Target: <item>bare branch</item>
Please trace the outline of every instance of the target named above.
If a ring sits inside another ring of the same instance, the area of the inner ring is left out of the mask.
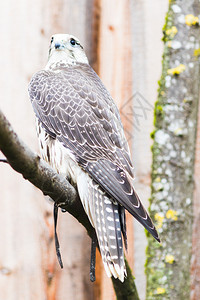
[[[40,189],[44,194],[50,196],[57,204],[59,206],[67,211],[75,217],[87,230],[89,235],[91,236],[93,229],[83,208],[75,188],[62,176],[58,174],[44,161],[36,154],[26,145],[22,142],[12,128],[11,125],[0,110],[0,149],[6,157],[8,162],[13,169],[18,172],[22,174],[24,178],[30,181],[34,185]]]
[[[56,202],[58,206],[67,211],[77,219],[86,229],[90,237],[94,235],[94,230],[90,223],[88,218],[83,208],[77,192],[76,190],[65,178],[58,174],[46,163],[26,145],[22,142],[12,128],[12,127],[2,112],[0,110],[0,149],[7,159],[7,161],[14,170],[22,174],[24,178],[28,180],[42,191],[44,195],[48,195]],[[118,279],[113,279],[113,285],[118,299],[126,300],[127,299],[139,300],[133,277],[127,262],[126,260],[126,267],[128,271],[127,277],[123,285]]]

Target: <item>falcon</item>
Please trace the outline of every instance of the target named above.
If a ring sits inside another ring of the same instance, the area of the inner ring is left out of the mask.
[[[51,39],[48,61],[45,69],[34,74],[29,85],[29,94],[36,117],[36,123],[41,155],[58,173],[62,174],[76,187],[86,214],[95,230],[105,270],[109,277],[113,276],[123,282],[126,275],[123,240],[126,248],[127,243],[126,230],[125,209],[145,227],[158,242],[159,238],[155,228],[133,187],[133,169],[129,150],[116,104],[98,76],[89,64],[82,45],[76,37],[68,34],[54,34]]]

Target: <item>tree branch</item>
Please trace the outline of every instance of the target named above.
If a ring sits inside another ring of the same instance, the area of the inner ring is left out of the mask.
[[[24,178],[31,182],[31,183],[42,191],[44,195],[48,195],[56,202],[58,206],[65,210],[75,217],[86,229],[90,237],[92,237],[94,231],[84,210],[76,190],[64,177],[58,174],[44,161],[27,146],[21,141],[0,109],[0,149],[7,159],[7,161],[14,170],[22,174]],[[133,276],[132,276],[129,265],[126,260],[127,278],[123,284],[119,280],[113,279],[113,285],[118,299],[129,300],[139,300]]]
[[[113,276],[112,279],[113,287],[114,287],[117,298],[117,300],[139,300],[139,298],[137,290],[135,284],[134,277],[132,274],[131,268],[130,267],[125,257],[125,262],[127,273],[127,277],[123,283],[117,279],[116,280]]]
[[[75,217],[86,229],[90,237],[92,235],[93,229],[83,208],[78,196],[76,189],[62,176],[58,174],[43,160],[36,154],[26,145],[22,142],[12,128],[11,125],[0,110],[0,149],[6,157],[8,162],[13,169],[19,173],[21,173],[25,179],[29,180],[31,183],[42,191],[44,195],[50,196],[57,204],[59,206],[67,211]]]

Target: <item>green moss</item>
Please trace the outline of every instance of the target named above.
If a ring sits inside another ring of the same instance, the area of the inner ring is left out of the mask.
[[[167,96],[165,84],[166,83],[165,79],[167,75],[167,71],[169,68],[169,62],[168,58],[169,50],[167,46],[165,44],[162,60],[162,74],[160,79],[158,82],[158,88],[157,93],[158,91],[158,97],[156,103],[155,101],[154,118],[154,125],[156,128],[156,129],[161,127],[164,113],[163,109],[164,101],[165,100]]]
[[[188,186],[192,190],[192,173],[185,175],[184,160],[181,156],[182,150],[187,160],[191,155],[192,149],[190,145],[193,141],[193,135],[187,135],[187,131],[181,136],[181,132],[185,132],[183,127],[174,129],[173,137],[170,136],[171,132],[168,128],[170,121],[177,117],[184,121],[192,120],[191,114],[194,113],[194,98],[190,88],[191,83],[186,80],[185,83],[188,91],[187,98],[183,99],[183,94],[179,97],[173,97],[173,86],[166,87],[166,76],[170,77],[177,76],[175,82],[178,88],[179,80],[186,78],[185,66],[188,67],[188,59],[184,59],[183,51],[187,54],[194,50],[181,49],[180,51],[168,47],[166,42],[170,39],[170,29],[174,25],[180,28],[176,28],[182,31],[182,28],[172,10],[170,5],[164,28],[164,48],[162,64],[162,74],[158,83],[158,96],[156,100],[154,111],[154,129],[150,135],[153,140],[153,144],[151,148],[153,158],[151,178],[151,199],[149,199],[150,207],[149,212],[153,220],[157,218],[157,228],[163,244],[158,243],[146,232],[148,243],[146,250],[146,257],[145,270],[147,277],[147,290],[146,299],[153,300],[188,299],[190,278],[189,267],[190,256],[187,251],[190,249],[191,237],[190,221],[187,217],[192,210],[185,211],[184,203],[185,198],[192,199]],[[162,143],[158,144],[155,139],[156,133],[159,129],[164,129],[169,136],[172,147],[166,147]],[[178,68],[170,69],[174,62],[175,57],[179,57],[180,53],[180,59],[186,66],[179,65]],[[172,119],[169,111],[164,108],[171,103],[171,98],[175,104],[174,115]],[[185,188],[180,185],[178,192],[177,185],[179,178],[183,178],[188,191],[186,192],[181,189]],[[180,161],[170,159],[171,152],[170,148],[176,151]],[[162,224],[159,225],[157,214],[164,216]],[[157,177],[164,186],[164,193],[159,187]],[[200,48],[194,52],[194,56],[200,57]],[[194,65],[194,76],[196,76],[198,71]],[[191,68],[187,68],[187,72],[192,76]],[[181,244],[180,252],[176,250],[180,248],[180,240],[185,240]],[[180,199],[176,204],[174,199]],[[191,32],[189,36],[196,36]],[[193,131],[188,127],[188,132]],[[186,259],[181,259],[184,255]],[[166,185],[163,180],[165,177]],[[196,126],[192,123],[193,128]],[[171,5],[175,1],[171,1]],[[176,19],[173,21],[174,15]],[[179,239],[175,239],[178,235]],[[194,28],[189,29],[194,31]],[[183,73],[178,77],[181,72]]]
[[[169,9],[166,15],[165,19],[165,23],[163,27],[163,36],[162,40],[165,42],[166,42],[170,39],[171,39],[169,34],[168,34],[170,29],[172,28],[173,24],[173,13],[171,9]],[[170,6],[171,6],[174,1],[171,1]]]
[[[156,108],[156,110],[160,112],[161,114],[163,111],[163,107],[161,105],[157,105]]]
[[[117,279],[116,280],[113,276],[112,279],[113,286],[114,288],[117,296],[117,300],[130,300],[134,299],[135,300],[139,300],[139,298],[135,284],[134,277],[132,274],[132,271],[129,266],[125,257],[125,263],[127,272],[127,276],[124,281],[123,283]]]
[[[163,107],[161,105],[157,105],[155,108],[156,112],[156,116],[162,116],[163,112]]]
[[[149,243],[146,249],[146,257],[147,257],[145,265],[145,272],[147,276],[148,280],[147,291],[147,295],[148,299],[163,299],[162,296],[163,293],[159,293],[158,291],[161,291],[161,287],[164,294],[167,289],[167,287],[163,284],[163,280],[166,276],[166,271],[163,262],[161,261],[160,265],[154,266],[153,263],[152,258],[156,256],[158,252],[158,249],[161,249],[162,247],[159,243],[155,243],[153,238],[149,236],[149,240],[148,238]]]
[[[162,39],[165,43],[166,39],[166,30],[169,29],[169,21],[170,17],[169,19],[169,13],[167,13],[165,19],[165,23],[162,30],[163,30],[163,35]]]
[[[154,240],[146,230],[146,234],[148,239],[148,245],[146,249],[146,255],[145,272],[147,276],[147,299],[149,300],[160,299],[158,300],[168,299],[168,288],[167,284],[163,284],[163,280],[170,275],[166,268],[164,260],[163,252],[163,246]],[[153,162],[151,178],[152,178],[152,184],[157,176],[157,170],[160,166],[157,157],[160,153],[160,145],[156,143],[155,138],[155,134],[157,130],[163,127],[164,113],[164,106],[166,101],[167,93],[166,86],[166,81],[167,71],[169,68],[169,59],[168,57],[170,49],[167,46],[166,42],[172,37],[169,30],[173,25],[173,13],[170,8],[166,16],[165,23],[163,30],[164,35],[163,40],[165,44],[164,49],[162,61],[162,74],[160,79],[158,82],[158,97],[155,103],[154,116],[154,125],[155,127],[151,134],[151,138],[155,140],[151,149],[152,150]],[[150,205],[154,202],[154,188],[151,183],[151,199],[149,199]],[[154,217],[155,213],[150,208],[149,211],[154,222]],[[155,261],[156,261],[160,261],[159,265],[154,265]],[[173,2],[175,1],[171,1],[170,6]],[[155,260],[155,257],[159,259]]]
[[[154,139],[156,130],[155,129],[150,133],[150,137],[153,139]]]
[[[153,156],[156,156],[160,154],[160,150],[158,145],[154,140],[154,144],[152,146],[152,152]]]

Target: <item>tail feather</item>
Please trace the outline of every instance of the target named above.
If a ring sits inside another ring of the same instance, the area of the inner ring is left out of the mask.
[[[126,269],[124,260],[124,256],[122,236],[121,232],[126,230],[124,222],[125,222],[124,213],[120,211],[120,206],[115,202],[103,191],[99,185],[92,180],[89,176],[82,173],[78,178],[77,184],[80,196],[82,203],[92,225],[95,229],[104,266],[106,272],[109,277],[113,276],[120,279],[123,282],[126,275]],[[126,232],[122,233],[126,236]]]
[[[108,276],[111,277],[112,275],[116,278],[119,278],[123,283],[124,279],[124,275],[126,274],[124,259],[123,243],[122,240],[120,218],[119,213],[118,204],[113,203],[99,187],[99,185],[93,182],[89,187],[93,189],[93,193],[90,194],[93,195],[93,202],[92,206],[95,208],[93,212],[93,221],[96,230],[103,262],[106,271]]]

